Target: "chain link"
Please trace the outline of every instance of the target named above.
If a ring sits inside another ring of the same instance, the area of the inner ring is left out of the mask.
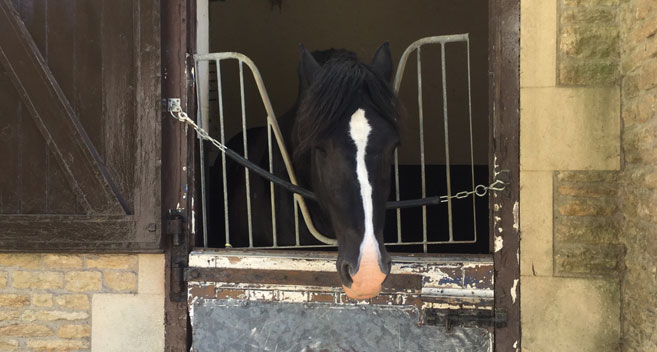
[[[506,184],[500,180],[496,180],[488,186],[480,184],[476,186],[474,190],[470,191],[462,191],[450,196],[446,195],[440,196],[440,202],[445,203],[449,201],[449,199],[462,199],[467,198],[473,194],[479,197],[483,197],[487,195],[489,190],[498,191],[504,191]]]
[[[223,152],[225,152],[227,148],[225,145],[210,136],[205,130],[200,127],[183,111],[179,108],[175,108],[170,111],[171,116],[175,119],[193,127],[199,137],[204,140],[211,142],[215,146]]]
[[[496,191],[502,191],[505,189],[506,183],[500,180],[496,180],[488,186],[481,184],[477,185],[474,190],[468,191],[462,191],[450,196],[446,195],[440,196],[440,203],[445,203],[449,201],[449,199],[462,199],[467,198],[473,194],[479,197],[483,197],[488,194],[489,190]],[[209,136],[207,132],[196,124],[186,113],[179,108],[175,108],[170,111],[171,116],[175,119],[193,127],[193,128],[201,139],[211,142],[215,146],[223,152],[226,152],[227,148],[224,144]]]

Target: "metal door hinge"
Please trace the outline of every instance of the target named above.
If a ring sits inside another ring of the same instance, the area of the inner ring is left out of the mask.
[[[424,321],[425,325],[443,325],[449,330],[454,326],[498,327],[499,328],[506,326],[507,320],[507,312],[501,309],[492,310],[478,309],[423,309]]]
[[[170,300],[177,302],[181,302],[185,301],[186,295],[186,283],[184,277],[184,271],[188,265],[189,245],[185,229],[185,220],[184,213],[179,210],[170,210],[166,222],[166,233],[171,238],[170,243],[171,266],[170,267]]]

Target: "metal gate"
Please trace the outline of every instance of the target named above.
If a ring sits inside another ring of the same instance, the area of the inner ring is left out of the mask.
[[[289,351],[341,350],[370,351],[491,351],[493,347],[493,326],[504,323],[504,313],[493,310],[494,274],[492,255],[450,256],[411,255],[393,257],[392,269],[380,295],[367,301],[354,301],[345,296],[335,269],[336,253],[247,250],[213,250],[205,248],[191,253],[185,277],[188,282],[188,300],[192,329],[194,351]],[[444,241],[431,241],[427,238],[426,205],[423,210],[422,240],[408,244],[427,246],[436,243],[464,243],[472,240],[459,241],[454,238],[452,222],[452,201],[471,199],[474,214],[476,196],[485,196],[489,189],[496,191],[497,184],[476,186],[473,169],[471,189],[460,192],[452,191],[449,173],[449,144],[446,95],[443,95],[447,173],[447,193],[443,198],[449,210],[449,238]],[[420,51],[423,44],[437,44],[441,46],[443,89],[446,89],[445,73],[445,43],[460,41],[469,45],[468,34],[423,38],[411,45],[402,57],[395,80],[395,88],[399,89],[406,62],[412,52],[417,52],[419,118],[422,122],[422,81]],[[247,64],[254,74],[267,111],[267,128],[280,146],[284,145],[264,86],[255,66],[249,59],[238,54],[207,54],[197,60],[218,60],[236,58],[239,62],[241,83],[243,79],[243,64]],[[303,197],[294,195],[307,226],[313,226],[304,212]],[[422,196],[426,196],[425,189],[424,160],[422,156]],[[387,246],[405,244],[398,225],[398,239]],[[330,247],[335,244],[318,233],[314,236]],[[223,130],[222,96],[219,92],[220,118]],[[289,179],[295,184],[294,170],[288,167]],[[226,243],[230,243],[229,225],[226,221]],[[399,180],[396,176],[396,197],[399,202]],[[203,117],[199,115],[196,122],[203,127]],[[226,137],[222,134],[220,138],[223,146]],[[220,83],[220,68],[216,72]],[[397,224],[401,214],[397,211]]]

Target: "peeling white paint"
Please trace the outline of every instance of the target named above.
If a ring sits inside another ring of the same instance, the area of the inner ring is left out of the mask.
[[[194,201],[194,197],[191,197],[191,207],[192,209],[191,214],[192,212],[191,219],[191,230],[192,234],[195,234],[196,232],[195,220],[196,218],[195,214]]]
[[[496,234],[494,242],[494,252],[497,252],[503,248],[503,237],[501,236],[497,236]]]
[[[479,289],[465,288],[461,289],[443,288],[442,289],[436,288],[422,288],[422,296],[443,297],[459,297],[470,298],[474,297],[479,298],[493,298],[494,294],[494,290]]]
[[[493,286],[493,278],[485,279],[475,278],[478,283],[464,282],[462,277],[464,270],[476,270],[493,266],[492,257],[454,260],[454,258],[402,257],[393,257],[392,274],[410,274],[423,276],[421,290],[410,289],[405,292],[389,293],[391,305],[406,305],[419,296],[445,298],[456,304],[470,303],[476,306],[493,299],[493,290],[484,288]],[[224,251],[195,251],[189,255],[189,266],[198,268],[309,271],[335,272],[336,254],[313,253],[312,257],[306,254]],[[235,301],[245,300],[258,301],[279,301],[297,303],[314,302],[314,295],[328,295],[328,304],[345,304],[339,300],[344,293],[342,287],[303,285],[267,284],[224,282],[209,282],[205,283],[193,282],[189,286],[203,287],[214,286],[217,292],[240,291],[246,293],[241,297],[235,297]],[[475,284],[478,288],[470,287]]]
[[[512,303],[515,304],[517,296],[517,285],[519,281],[519,279],[515,279],[514,282],[513,286],[511,287],[510,292],[512,299]]]
[[[195,210],[192,210],[191,213],[191,230],[192,234],[194,234],[196,233],[195,220],[196,216],[195,215]]]
[[[519,229],[519,203],[517,200],[514,204],[512,212],[513,214],[514,222],[513,227],[517,232]]]
[[[494,174],[494,178],[501,173],[501,171],[497,171],[499,167],[499,164],[497,162],[497,157],[498,156],[494,155],[494,165],[493,170]]]

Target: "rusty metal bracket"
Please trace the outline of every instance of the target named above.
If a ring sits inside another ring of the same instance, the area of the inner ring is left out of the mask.
[[[506,311],[499,309],[492,310],[470,309],[423,309],[424,323],[427,325],[443,325],[449,330],[454,326],[466,326],[489,327],[494,327],[498,328],[506,326],[507,320],[507,316]]]
[[[188,264],[189,245],[185,233],[185,220],[184,213],[180,210],[170,210],[166,222],[166,232],[170,239],[171,253],[171,264],[170,273],[171,277],[170,284],[170,300],[177,302],[184,302],[186,298],[186,283],[184,277],[184,271]]]

